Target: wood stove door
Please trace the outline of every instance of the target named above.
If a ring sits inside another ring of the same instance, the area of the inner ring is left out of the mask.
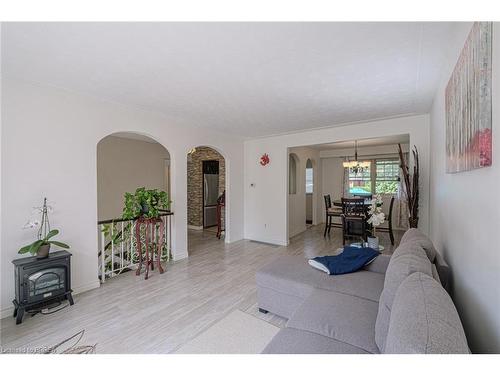
[[[25,297],[29,303],[38,302],[55,297],[56,296],[64,294],[66,290],[66,267],[62,266],[53,266],[25,276],[26,278],[25,286],[28,290],[25,290]]]

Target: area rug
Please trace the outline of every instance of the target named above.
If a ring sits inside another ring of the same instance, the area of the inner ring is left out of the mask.
[[[279,330],[279,328],[254,316],[239,310],[235,310],[205,331],[187,343],[174,353],[179,354],[259,354],[271,340]]]

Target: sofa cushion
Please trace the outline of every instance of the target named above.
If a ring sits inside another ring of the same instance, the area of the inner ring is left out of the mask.
[[[417,244],[422,247],[425,251],[430,261],[430,262],[434,262],[436,255],[436,250],[433,244],[430,239],[417,228],[409,228],[404,234],[401,239],[400,245],[407,243],[411,243],[412,242]]]
[[[422,272],[428,275],[432,276],[431,264],[424,250],[416,245],[408,245],[404,252],[395,253],[389,263],[385,276],[384,287],[380,298],[375,328],[375,340],[380,351],[384,351],[385,344],[393,301],[399,286],[410,274],[417,272]]]
[[[431,269],[433,278],[441,284],[441,282],[438,271],[435,265],[436,264],[431,264]]]
[[[319,288],[357,296],[378,302],[384,283],[384,274],[362,270],[354,273],[339,275],[328,275],[309,266],[306,259],[301,256],[282,256],[259,270],[256,274],[256,279],[257,285],[265,287],[294,296],[305,298],[309,296],[315,288]]]
[[[469,350],[465,334],[459,317],[451,298],[437,281],[428,275],[418,272],[411,275],[402,283],[397,292],[392,308],[390,322],[385,349],[385,353],[409,353],[434,354],[447,353],[468,354]]]
[[[381,254],[371,262],[367,265],[364,266],[364,269],[368,271],[375,272],[383,274],[385,274],[390,260],[391,259],[391,255],[383,254]]]
[[[289,328],[283,328],[277,333],[266,347],[262,353],[269,354],[369,354],[369,353],[357,347],[320,335],[306,331]]]
[[[372,353],[380,353],[375,343],[375,324],[378,308],[378,303],[369,300],[353,296],[326,290],[316,289],[294,313],[288,322],[286,327],[299,329],[318,334],[346,343]]]

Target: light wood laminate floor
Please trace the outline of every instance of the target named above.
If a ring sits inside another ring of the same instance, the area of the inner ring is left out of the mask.
[[[75,296],[75,305],[50,315],[25,316],[23,324],[15,326],[15,319],[9,317],[1,320],[0,335],[2,349],[47,347],[52,346],[82,329],[86,331],[80,345],[97,344],[96,353],[170,353],[207,329],[235,309],[240,309],[278,326],[284,326],[285,320],[273,314],[258,313],[255,280],[255,271],[283,254],[302,255],[307,258],[331,253],[342,244],[340,229],[332,229],[331,238],[323,239],[323,226],[311,226],[304,232],[291,239],[289,247],[276,246],[244,240],[229,244],[215,238],[213,232],[189,231],[189,258],[167,264],[165,273],[161,275],[154,270],[148,281],[129,272],[107,281],[99,288]],[[393,252],[387,234],[382,234],[382,241],[387,253]],[[396,233],[396,244],[400,238],[400,233]]]

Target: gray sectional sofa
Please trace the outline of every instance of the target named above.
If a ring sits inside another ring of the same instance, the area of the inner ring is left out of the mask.
[[[362,270],[354,273],[330,276],[309,266],[302,256],[285,256],[259,270],[256,276],[259,309],[264,312],[271,312],[288,319],[287,323],[266,347],[262,353],[336,353],[340,354],[389,353],[469,353],[467,342],[456,308],[447,292],[449,275],[449,268],[428,238],[417,229],[411,229],[404,234],[399,246],[392,256],[381,255]]]

